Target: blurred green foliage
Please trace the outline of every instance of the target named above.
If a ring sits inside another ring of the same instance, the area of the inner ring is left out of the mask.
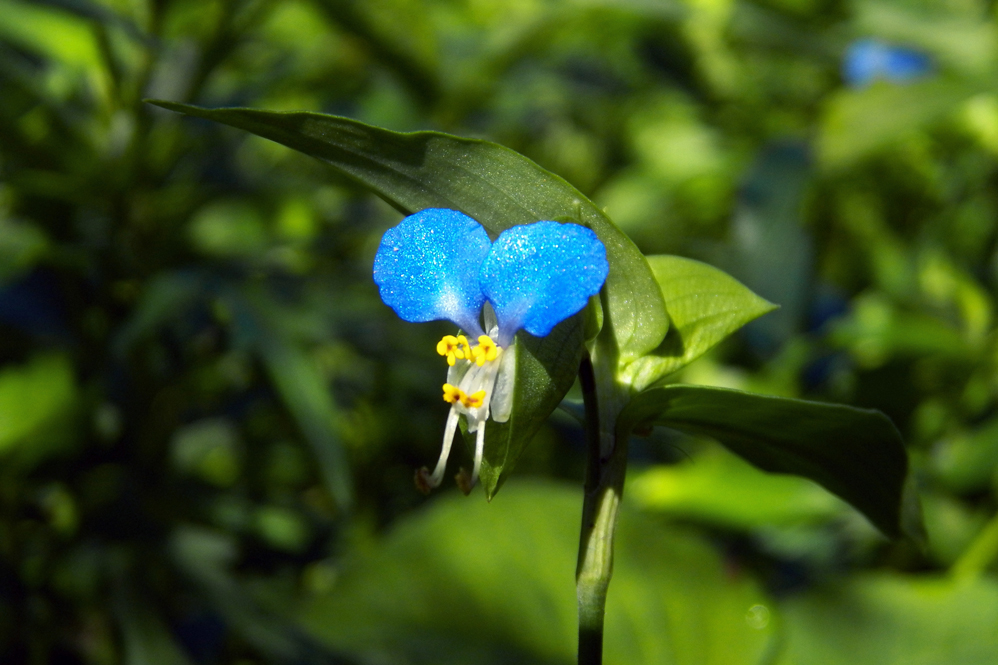
[[[805,480],[766,477],[709,442],[659,430],[632,443],[631,472],[607,617],[608,663],[988,663],[997,661],[995,560],[998,555],[998,339],[994,333],[998,280],[998,109],[995,7],[979,1],[697,0],[519,0],[515,2],[383,0],[0,0],[0,661],[15,663],[359,663],[572,662],[574,616],[572,567],[581,493],[582,433],[570,418],[557,416],[542,430],[493,504],[447,491],[426,501],[412,490],[411,472],[436,456],[443,419],[435,343],[447,325],[409,326],[379,302],[369,269],[380,235],[399,215],[316,161],[260,139],[142,105],[145,96],[206,105],[321,110],[400,130],[435,129],[502,142],[562,176],[596,201],[648,253],[672,252],[720,265],[781,309],[682,370],[680,380],[885,410],[906,436],[928,528],[928,547],[884,542],[862,517]],[[933,73],[911,83],[848,88],[840,80],[841,55],[852,39],[873,36],[919,49],[932,57]]]

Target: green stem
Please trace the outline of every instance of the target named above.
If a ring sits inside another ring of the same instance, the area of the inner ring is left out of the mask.
[[[606,595],[613,569],[613,539],[626,468],[626,437],[617,442],[612,423],[601,423],[600,412],[592,361],[587,352],[582,361],[579,374],[582,386],[586,417],[587,459],[583,513],[577,569],[577,595],[579,611],[579,642],[578,665],[600,665],[602,661],[603,632]],[[609,450],[605,457],[600,450]]]

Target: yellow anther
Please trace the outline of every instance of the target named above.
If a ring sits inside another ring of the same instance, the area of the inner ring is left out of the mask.
[[[470,358],[470,348],[467,339],[464,335],[456,336],[450,335],[446,335],[437,344],[436,349],[438,354],[447,358],[448,365],[452,366],[455,365],[456,359]]]
[[[445,402],[453,404],[459,401],[463,403],[467,397],[461,389],[446,382],[443,386],[443,398]]]
[[[470,395],[461,395],[461,403],[467,408],[479,408],[483,405],[486,392],[485,390],[480,390]]]
[[[472,350],[473,357],[478,366],[483,366],[486,361],[490,362],[496,359],[498,355],[499,348],[489,336],[485,335],[481,335],[478,339],[479,345]]]

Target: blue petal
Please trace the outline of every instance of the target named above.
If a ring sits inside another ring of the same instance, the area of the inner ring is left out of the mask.
[[[373,279],[379,287],[382,300],[404,320],[412,322],[449,320],[471,334],[481,334],[479,315],[485,300],[477,278],[482,263],[489,251],[491,243],[483,227],[477,222],[461,212],[445,209],[426,209],[403,219],[400,224],[385,232],[375,258]]]
[[[890,50],[885,66],[885,71],[887,78],[897,81],[905,81],[917,78],[928,73],[931,69],[931,60],[926,54],[910,49],[897,47]]]
[[[582,310],[591,296],[599,292],[608,274],[608,265],[605,248],[594,232],[580,225],[542,221],[537,223],[512,227],[499,236],[484,262],[481,271],[481,288],[496,312],[500,333],[499,345],[508,345],[516,331],[521,328],[536,336],[546,336],[556,324]]]
[[[847,84],[854,87],[863,87],[878,79],[900,82],[908,81],[929,73],[932,68],[931,58],[924,53],[908,48],[895,46],[873,39],[862,39],[852,43],[848,48],[843,61],[843,77]]]

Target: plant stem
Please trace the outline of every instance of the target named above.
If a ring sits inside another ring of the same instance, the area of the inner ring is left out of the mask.
[[[602,661],[603,634],[606,594],[612,574],[613,560],[613,539],[626,468],[626,436],[617,441],[613,422],[601,424],[600,405],[597,398],[596,382],[591,358],[588,353],[582,359],[579,373],[582,386],[586,417],[587,461],[584,502],[577,569],[577,595],[579,611],[579,642],[578,665],[600,665]],[[600,450],[609,450],[609,454],[605,457]]]

